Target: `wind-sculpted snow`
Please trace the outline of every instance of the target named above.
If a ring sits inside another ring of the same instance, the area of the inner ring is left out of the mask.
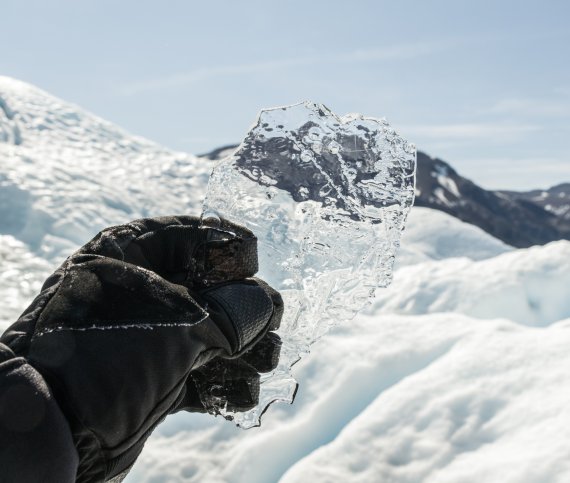
[[[399,357],[397,368],[412,364],[433,347],[445,348],[436,359],[381,393],[329,443],[325,442],[278,479],[281,483],[332,482],[371,483],[376,482],[425,483],[537,483],[570,481],[570,467],[567,462],[570,445],[570,420],[568,387],[570,360],[570,321],[547,329],[530,329],[499,321],[478,321],[458,315],[439,314],[428,316],[398,318],[394,316],[368,321],[368,328],[379,322],[391,326],[391,331],[368,331],[360,325],[361,332],[385,347],[379,350],[385,355],[372,362],[376,349],[371,342],[362,357],[377,368],[377,378],[396,371],[389,359]],[[355,368],[352,378],[360,377]]]
[[[371,311],[381,313],[422,314],[440,312],[457,312],[480,318],[506,318],[524,325],[543,326],[570,317],[570,241],[557,241],[547,245],[509,252],[488,260],[476,261],[465,258],[452,258],[437,262],[432,261],[402,268],[394,284],[387,289],[378,292],[375,304]]]
[[[246,428],[259,424],[260,416],[273,401],[292,402],[296,387],[290,369],[316,340],[334,324],[351,318],[370,301],[376,287],[389,286],[393,264],[406,218],[413,202],[416,148],[399,136],[386,122],[353,114],[340,118],[322,105],[306,102],[291,106],[264,110],[238,149],[213,169],[204,206],[204,223],[218,223],[220,216],[246,226],[257,235],[261,277],[282,293],[285,303],[285,311],[279,332],[283,344],[278,368],[262,379],[258,406],[247,413],[230,413],[225,410],[226,401],[216,396],[204,397],[203,402],[210,411],[221,414]]]
[[[211,167],[191,155],[173,152],[141,138],[134,137],[113,125],[72,105],[53,97],[30,85],[0,76],[0,234],[12,234],[49,259],[58,261],[68,255],[71,250],[84,243],[104,227],[142,217],[169,214],[198,214],[198,208],[203,198]]]

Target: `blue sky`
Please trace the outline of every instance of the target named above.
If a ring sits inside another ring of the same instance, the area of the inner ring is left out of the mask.
[[[64,99],[73,102],[133,132],[179,150],[200,153],[228,143],[240,141],[261,108],[308,99],[324,103],[338,113],[356,112],[386,118],[404,135],[430,154],[447,160],[462,173],[486,187],[523,189],[548,186],[570,179],[570,1],[475,1],[453,0],[418,1],[346,0],[233,1],[57,0],[5,0],[0,10],[0,73],[28,81]]]

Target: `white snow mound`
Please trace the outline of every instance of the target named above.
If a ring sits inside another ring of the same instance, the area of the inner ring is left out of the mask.
[[[512,251],[487,260],[475,261],[465,258],[453,258],[435,262],[427,262],[402,268],[395,274],[393,283],[389,288],[377,291],[377,297],[371,312],[384,313],[419,314],[438,312],[458,312],[475,317],[486,318],[504,317],[522,324],[538,326],[549,324],[570,316],[570,299],[568,292],[570,285],[570,241],[557,241],[547,245]]]
[[[354,417],[330,443],[323,445],[291,468],[279,481],[286,483],[313,481],[326,482],[404,482],[408,483],[551,482],[570,481],[570,467],[567,463],[570,438],[569,392],[564,390],[568,383],[570,328],[566,326],[547,329],[524,329],[505,323],[489,321],[482,323],[464,317],[440,314],[429,316],[368,320],[357,327],[372,340],[366,352],[360,352],[351,377],[343,377],[348,390],[358,389],[365,395],[368,387],[354,388],[350,382],[361,377],[356,368],[365,361],[376,367],[376,379],[382,381],[406,367],[416,367],[379,394],[358,416]],[[346,361],[357,352],[350,337],[345,350],[338,355]],[[381,338],[382,329],[371,330],[375,323],[385,323],[392,329]],[[331,421],[337,420],[341,415],[330,412]],[[385,346],[378,349],[372,341]]]
[[[396,268],[432,260],[439,260],[447,258],[464,257],[474,260],[484,260],[514,249],[510,246],[488,234],[478,227],[461,221],[443,212],[423,207],[414,207],[409,216],[401,243],[401,248],[396,261]]]
[[[196,213],[204,194],[211,166],[191,155],[171,151],[141,138],[135,137],[99,118],[27,84],[5,77],[0,77],[0,221],[0,233],[10,234],[25,242],[48,258],[61,257],[73,247],[83,243],[107,225],[122,223],[135,218],[168,214]]]

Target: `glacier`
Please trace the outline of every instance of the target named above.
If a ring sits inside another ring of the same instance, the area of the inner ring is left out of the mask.
[[[424,208],[412,208],[391,287],[377,291],[378,302],[347,325],[335,328],[313,346],[313,353],[295,366],[294,377],[302,384],[294,405],[278,405],[266,414],[263,427],[244,431],[221,419],[199,414],[172,415],[155,431],[126,481],[148,483],[175,482],[285,483],[311,481],[319,483],[388,481],[400,483],[434,482],[560,483],[570,480],[570,412],[570,393],[565,389],[570,382],[570,311],[567,300],[570,242],[562,241],[526,249],[514,249],[475,227],[443,213]],[[140,217],[174,213],[199,214],[212,163],[184,153],[177,153],[132,135],[78,108],[25,83],[0,76],[0,202],[0,329],[6,328],[30,302],[45,278],[67,254],[106,226]]]

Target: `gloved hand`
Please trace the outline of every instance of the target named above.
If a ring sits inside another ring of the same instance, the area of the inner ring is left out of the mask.
[[[248,230],[224,221],[216,228],[201,228],[198,217],[164,217],[138,220],[105,230],[70,257],[45,283],[40,294],[15,324],[8,329],[0,340],[18,356],[23,357],[44,377],[69,423],[79,456],[78,482],[100,482],[124,476],[141,451],[145,441],[157,424],[169,414],[178,410],[208,411],[212,394],[225,401],[231,411],[248,410],[257,403],[258,371],[271,371],[277,363],[279,338],[268,331],[278,329],[284,305],[278,293],[263,282],[252,277],[258,269],[256,239]]]

